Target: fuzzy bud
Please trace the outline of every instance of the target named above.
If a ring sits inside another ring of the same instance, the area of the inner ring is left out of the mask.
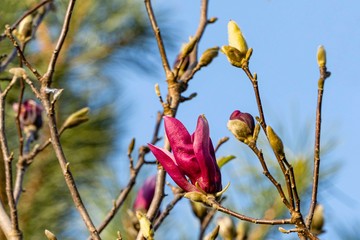
[[[229,216],[222,216],[224,217],[220,217],[217,221],[217,223],[220,227],[220,229],[219,233],[223,240],[231,240],[235,238],[236,234],[235,228],[234,224],[232,220]]]
[[[317,62],[319,67],[325,67],[326,63],[326,53],[325,49],[321,44],[318,48],[317,55]]]
[[[218,224],[209,234],[205,236],[204,240],[216,240],[219,232],[220,227]]]
[[[228,36],[229,46],[233,47],[239,50],[242,56],[245,57],[248,50],[248,47],[245,39],[239,27],[235,21],[231,20],[230,20],[228,24]]]
[[[138,218],[140,226],[140,230],[145,239],[149,240],[153,240],[154,238],[154,231],[152,227],[152,225],[150,221],[146,216],[146,214],[145,214],[140,211],[136,211],[136,217]]]
[[[324,224],[324,209],[322,205],[318,204],[319,205],[316,205],[313,218],[312,221],[311,228],[311,232],[315,234],[316,235],[318,235],[324,232],[323,228]]]
[[[183,46],[181,52],[181,57],[183,58],[187,56],[191,53],[195,46],[198,40],[197,38],[191,37],[189,38],[189,42],[184,45]]]
[[[89,109],[90,108],[86,107],[75,112],[68,117],[65,121],[63,125],[64,128],[72,128],[77,126],[89,120],[88,112],[89,114]]]
[[[254,119],[251,114],[247,113],[243,113],[238,110],[235,110],[231,115],[227,125],[228,128],[239,141],[243,142],[249,139],[250,138],[252,138],[255,126]]]
[[[196,217],[202,222],[203,218],[204,219],[208,212],[207,210],[207,206],[206,208],[202,203],[198,202],[190,201],[190,202],[192,209],[193,212]]]
[[[20,22],[19,27],[17,33],[17,35],[20,41],[24,42],[28,41],[31,37],[32,33],[32,25],[33,19],[32,15],[28,15]]]
[[[244,58],[244,57],[239,50],[231,46],[222,46],[220,51],[226,55],[229,62],[234,66],[240,68],[242,67],[242,61]]]
[[[281,139],[280,138],[269,125],[266,127],[266,131],[269,141],[270,144],[275,153],[280,156],[280,158],[286,157],[285,156],[284,151],[284,147]]]
[[[206,66],[211,63],[214,58],[217,57],[219,49],[219,47],[212,47],[214,48],[210,48],[205,51],[200,58],[198,65],[199,67],[203,67]]]
[[[12,68],[8,71],[16,77],[18,78],[22,78],[25,74],[26,76],[26,72],[25,69],[19,67],[15,68]]]

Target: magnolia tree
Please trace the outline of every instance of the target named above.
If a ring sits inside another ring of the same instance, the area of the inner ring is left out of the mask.
[[[31,41],[35,41],[36,32],[46,14],[53,6],[53,1],[47,0],[39,3],[28,10],[11,25],[6,25],[0,40],[7,41],[12,44],[14,54],[2,55],[1,62],[1,70],[11,76],[1,87],[0,102],[0,141],[4,166],[4,184],[1,186],[6,194],[0,205],[0,227],[6,239],[28,239],[19,223],[22,217],[18,210],[20,197],[26,194],[23,188],[28,171],[44,149],[51,148],[56,157],[70,196],[84,224],[88,230],[89,239],[101,239],[101,234],[118,213],[126,214],[122,219],[122,231],[113,234],[119,239],[153,239],[157,236],[156,231],[178,205],[179,201],[190,199],[192,210],[200,222],[200,238],[215,239],[219,237],[226,239],[257,239],[251,236],[251,231],[263,231],[262,228],[254,228],[250,226],[265,225],[274,226],[281,234],[295,234],[301,239],[317,239],[323,231],[324,218],[322,206],[318,204],[318,195],[320,160],[321,109],[325,81],[330,75],[326,67],[326,54],[323,45],[318,48],[317,57],[319,69],[318,96],[316,111],[314,155],[312,165],[311,196],[300,193],[297,168],[292,166],[285,153],[282,139],[268,123],[264,113],[259,86],[261,82],[250,68],[252,49],[248,45],[236,21],[228,21],[228,46],[208,48],[203,54],[198,54],[198,48],[206,27],[210,24],[215,24],[216,19],[208,16],[208,0],[201,0],[200,19],[196,32],[182,48],[173,67],[170,66],[163,40],[150,0],[144,0],[149,22],[154,33],[167,83],[167,92],[161,92],[159,86],[155,85],[155,93],[159,99],[161,109],[158,114],[151,142],[143,144],[138,151],[138,155],[134,157],[135,138],[131,141],[127,152],[130,173],[127,185],[120,192],[112,207],[108,205],[108,212],[98,226],[94,222],[93,217],[85,206],[86,198],[80,194],[75,175],[70,164],[72,156],[67,155],[60,137],[65,131],[88,121],[89,107],[82,108],[61,121],[57,118],[64,89],[54,87],[54,72],[59,71],[57,67],[72,22],[78,17],[72,14],[76,7],[76,1],[70,0],[63,18],[63,24],[45,71],[39,69],[25,51],[26,44]],[[191,134],[176,115],[183,102],[191,100],[195,95],[183,96],[189,87],[189,83],[199,70],[204,70],[220,52],[228,59],[229,63],[245,73],[254,92],[254,99],[257,103],[258,113],[255,117],[241,110],[234,110],[226,124],[236,139],[249,148],[260,164],[263,174],[272,185],[272,190],[288,212],[272,214],[265,211],[262,218],[248,216],[226,205],[226,198],[230,185],[222,181],[222,167],[235,157],[231,156],[220,158],[216,157],[217,149],[229,139],[223,137],[215,147],[210,137],[211,126],[203,114],[198,117],[195,131]],[[137,178],[141,176],[143,167],[153,168],[157,166],[157,174],[148,178],[136,194],[134,202],[127,212],[118,210],[126,207],[124,203],[130,197]],[[269,171],[268,162],[258,141],[258,136],[262,131],[277,160],[277,168],[280,173],[275,175]],[[13,114],[17,130],[17,145],[9,144],[8,122],[5,122],[5,114]],[[164,207],[165,188],[172,189],[172,200]],[[165,124],[164,146],[159,146],[161,122]],[[215,224],[215,228],[208,229],[216,212],[221,212],[221,216]],[[56,239],[56,232],[44,229],[47,239]],[[17,95],[19,101],[12,103],[7,99],[10,93]],[[177,186],[165,185],[167,175],[175,182]],[[31,97],[26,100],[23,96],[25,88],[31,91]],[[301,208],[301,201],[310,202],[308,209]],[[20,59],[18,66],[13,64],[16,58]],[[154,164],[147,160],[156,158]],[[21,82],[21,88],[16,88],[18,82]],[[233,224],[236,218],[238,223],[237,227]],[[6,107],[11,103],[13,108]]]

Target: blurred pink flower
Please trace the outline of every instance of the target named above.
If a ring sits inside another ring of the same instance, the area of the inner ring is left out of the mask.
[[[184,190],[188,192],[197,191],[203,191],[206,193],[216,193],[222,190],[221,177],[220,169],[217,164],[214,150],[212,142],[209,136],[209,126],[206,118],[202,115],[200,115],[197,122],[197,126],[195,132],[191,135],[180,121],[175,118],[164,116],[165,131],[170,143],[173,153],[148,143],[150,149],[157,159],[175,182],[177,184]]]
[[[152,176],[147,179],[139,190],[137,194],[136,198],[133,205],[133,209],[134,211],[138,210],[142,210],[146,212],[149,208],[153,198],[155,192],[156,180],[156,175],[155,175],[153,176]]]
[[[38,137],[38,132],[41,127],[42,127],[43,123],[42,115],[43,107],[33,99],[27,99],[22,103],[20,108],[19,117],[20,123],[29,142],[33,142],[32,141],[37,139]],[[14,113],[17,114],[19,109],[19,105],[18,103],[14,103],[13,106]]]

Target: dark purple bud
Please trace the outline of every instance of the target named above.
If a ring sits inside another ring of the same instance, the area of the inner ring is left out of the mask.
[[[254,119],[251,114],[247,113],[243,113],[238,110],[235,110],[231,115],[227,125],[228,128],[234,135],[238,140],[243,142],[253,135],[255,127],[255,124]]]

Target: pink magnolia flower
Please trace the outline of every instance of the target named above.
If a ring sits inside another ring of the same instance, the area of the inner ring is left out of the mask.
[[[21,125],[24,130],[26,134],[28,134],[33,135],[30,133],[34,133],[34,137],[36,140],[38,131],[42,126],[43,122],[42,115],[43,107],[33,99],[26,99],[20,106],[20,111],[19,118]],[[13,106],[14,113],[17,114],[19,108],[19,104],[18,103],[14,103]]]
[[[133,208],[136,212],[136,210],[140,210],[147,211],[149,208],[153,198],[155,192],[156,180],[156,175],[155,175],[153,176],[152,176],[147,179],[139,190],[137,194],[136,198],[133,205]]]
[[[148,143],[150,149],[157,159],[175,182],[177,184],[184,190],[188,192],[197,191],[203,191],[207,193],[216,193],[222,190],[221,177],[220,169],[217,164],[214,150],[212,142],[209,136],[209,126],[205,117],[202,114],[198,119],[195,132],[191,135],[180,121],[175,118],[164,116],[165,131],[172,149],[173,153]]]

